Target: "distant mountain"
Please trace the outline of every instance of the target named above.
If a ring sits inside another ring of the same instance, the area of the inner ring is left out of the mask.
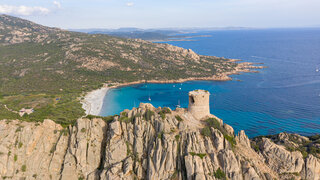
[[[72,29],[75,31],[79,32],[83,32],[91,34],[107,34],[113,36],[124,38],[136,39],[140,39],[152,41],[170,41],[171,39],[180,40],[185,40],[186,38],[195,37],[191,34],[193,33],[206,32],[210,31],[225,30],[238,30],[249,29],[251,28],[237,27],[227,27],[223,28],[171,28],[149,29],[130,28],[108,29]],[[188,34],[189,35],[184,35],[184,34]]]
[[[141,31],[123,32],[110,32],[98,31],[89,32],[92,34],[107,34],[113,36],[124,38],[136,39],[151,40],[167,40],[172,37],[164,33],[156,32],[147,32]]]
[[[82,29],[69,29],[70,31],[81,32],[85,33],[98,32],[126,32],[137,31],[141,31],[144,29],[137,28],[126,27],[122,28],[114,29],[96,28]]]
[[[222,58],[198,55],[192,51],[166,44],[157,44],[141,40],[118,38],[102,34],[91,34],[74,32],[42,26],[26,20],[6,15],[0,15],[0,119],[9,119],[42,120],[46,118],[50,118],[62,124],[68,124],[84,114],[79,98],[82,93],[100,87],[103,83],[126,82],[152,80],[163,81],[187,79],[213,79],[217,77],[224,77],[228,74],[247,68],[229,60]],[[23,108],[34,108],[34,113],[20,117],[15,113]]]
[[[180,34],[185,32],[182,31],[168,30],[153,29],[149,29],[129,28],[120,28],[118,29],[74,29],[74,31],[87,33],[90,34],[107,34],[113,36],[124,38],[136,39],[149,40],[169,40],[170,38],[174,38],[176,34]],[[179,36],[182,37],[184,36]]]

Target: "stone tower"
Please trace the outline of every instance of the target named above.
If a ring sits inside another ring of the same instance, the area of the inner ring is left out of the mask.
[[[202,90],[196,90],[189,92],[189,99],[188,112],[190,112],[195,118],[200,119],[201,119],[209,115],[210,115],[209,100],[210,93],[208,91]]]

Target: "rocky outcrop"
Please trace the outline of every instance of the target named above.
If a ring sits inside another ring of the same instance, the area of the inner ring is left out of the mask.
[[[250,148],[251,147],[249,138],[248,138],[243,130],[241,130],[238,134],[238,136],[236,138],[237,142],[245,146]]]
[[[302,178],[307,179],[320,179],[320,163],[319,159],[314,157],[313,155],[310,155],[306,158],[305,163],[304,170],[302,174]]]
[[[263,141],[261,146],[260,147],[262,154],[265,158],[267,164],[275,171],[280,174],[288,173],[292,173],[292,174],[301,172],[303,168],[304,164],[304,159],[303,161],[302,154],[298,151],[290,152],[286,150],[283,146],[280,146],[275,144],[270,140],[266,138],[263,138]]]
[[[45,120],[42,124],[17,121],[4,121],[0,121],[0,174],[2,178],[8,178],[17,179],[27,177],[31,179],[35,177],[38,179],[59,179],[61,175],[60,173],[68,143],[68,137],[61,126],[56,124],[50,120]]]
[[[257,151],[251,148],[250,141],[242,130],[235,137],[232,127],[221,123],[221,127],[212,127],[204,129],[208,126],[205,122],[197,121],[186,110],[180,109],[173,111],[167,108],[155,108],[149,104],[141,104],[139,108],[124,111],[118,116],[114,116],[113,120],[107,122],[101,119],[79,119],[74,126],[64,128],[50,120],[46,120],[42,123],[0,120],[0,174],[2,178],[13,179],[96,179],[204,179],[212,180],[219,179],[228,179],[243,180],[250,179],[255,180],[284,179],[288,178],[318,180],[320,172],[320,162],[318,158],[310,154],[304,159],[299,151],[290,152],[283,146],[275,143],[267,138],[263,138]]]
[[[90,120],[84,119],[79,119],[74,127],[70,128],[69,137],[68,147],[66,152],[62,166],[61,177],[62,180],[76,179],[79,177],[84,177],[90,179],[94,179],[99,168],[101,159],[101,152],[105,145],[104,143],[105,141],[106,123],[100,119],[94,119]]]

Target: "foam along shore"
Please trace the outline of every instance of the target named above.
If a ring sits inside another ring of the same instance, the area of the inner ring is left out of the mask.
[[[90,114],[93,115],[97,115],[97,117],[100,113],[103,105],[104,98],[110,88],[107,87],[107,84],[105,84],[102,88],[89,92],[85,95],[83,100],[81,101],[82,105],[82,107],[85,111],[86,115]]]

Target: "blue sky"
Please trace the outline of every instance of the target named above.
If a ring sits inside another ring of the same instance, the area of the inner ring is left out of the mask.
[[[176,27],[180,28],[189,27],[228,27],[232,26],[237,27],[294,27],[301,27],[320,26],[320,0],[157,0],[159,1],[151,0],[0,0],[0,13],[9,14],[31,20],[41,24],[51,26],[69,29],[72,28],[111,28],[128,27],[151,28],[163,28]]]

